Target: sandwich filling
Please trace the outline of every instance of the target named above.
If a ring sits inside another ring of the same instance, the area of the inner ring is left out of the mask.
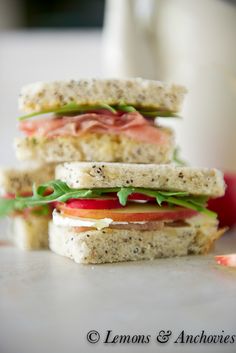
[[[12,217],[20,216],[26,219],[30,216],[32,215],[42,217],[40,216],[52,218],[53,205],[49,203],[49,204],[36,205],[31,207],[17,208],[13,208],[12,210],[11,204],[13,201],[13,204],[18,196],[12,193],[7,193],[1,197],[0,200],[0,216],[5,215],[9,215]],[[27,192],[23,192],[25,193],[20,193],[20,197],[31,197],[33,193]],[[9,210],[8,207],[10,205]]]
[[[28,208],[44,206],[46,205],[54,208],[53,214],[54,222],[59,225],[78,227],[78,230],[91,228],[100,229],[111,227],[111,228],[134,229],[158,229],[166,223],[178,226],[179,222],[182,224],[187,220],[201,213],[215,218],[216,214],[206,208],[208,197],[204,196],[195,196],[185,192],[160,190],[143,188],[129,187],[85,189],[72,189],[64,182],[59,180],[55,180],[44,184],[33,190],[32,196],[21,196],[10,199],[1,200],[0,205],[0,214],[21,211]]]
[[[158,126],[155,122],[153,118],[160,116],[170,117],[175,116],[175,112],[153,111],[148,111],[138,110],[132,106],[121,105],[117,107],[113,107],[106,105],[102,105],[98,107],[87,106],[87,107],[69,104],[60,109],[37,113],[21,117],[19,127],[21,131],[30,137],[41,137],[54,138],[60,136],[78,136],[90,132],[105,134],[123,134],[128,137],[138,141],[160,145],[169,143],[169,136],[168,132]],[[53,113],[54,115],[46,118],[42,118],[35,120],[30,120],[34,115]]]

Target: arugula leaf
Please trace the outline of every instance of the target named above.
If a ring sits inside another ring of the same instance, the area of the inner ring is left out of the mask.
[[[139,113],[146,117],[150,117],[154,118],[158,117],[175,118],[182,118],[177,113],[170,111],[152,110],[148,111],[140,109],[136,109],[140,112]]]
[[[174,151],[173,158],[173,162],[177,165],[181,166],[185,166],[189,164],[181,158],[180,155],[180,148],[178,147],[176,147]]]
[[[43,110],[39,112],[29,113],[31,114],[23,115],[17,119],[21,121],[37,116],[52,113],[59,116],[65,114],[80,113],[84,113],[90,111],[96,110],[105,109],[115,114],[118,110],[126,112],[134,112],[138,111],[141,114],[146,117],[154,117],[152,118],[159,117],[180,117],[174,112],[168,111],[164,111],[152,110],[148,111],[141,109],[136,108],[133,106],[123,103],[113,106],[103,103],[96,105],[80,105],[74,102],[72,102],[58,108]]]
[[[184,198],[182,199],[178,199],[174,197],[168,197],[165,201],[171,204],[180,206],[191,209],[195,210],[195,211],[203,213],[212,217],[216,217],[217,216],[215,212],[208,210],[205,206],[205,204],[201,204],[197,202],[194,202],[194,198],[185,200]]]
[[[36,206],[45,205],[55,201],[64,202],[72,198],[97,198],[110,193],[116,193],[120,203],[123,207],[126,205],[129,195],[133,193],[140,193],[155,198],[158,205],[161,206],[164,201],[170,205],[176,205],[192,209],[214,217],[217,215],[206,208],[207,198],[206,196],[193,196],[186,192],[170,191],[166,191],[142,188],[130,187],[104,188],[88,189],[72,189],[64,182],[60,180],[54,180],[43,184],[38,187],[39,188],[33,187],[33,195],[28,197],[17,197],[14,199],[0,199],[0,216],[7,215],[15,210],[19,210]],[[51,191],[50,195],[47,191]]]
[[[104,109],[108,110],[113,113],[116,113],[116,110],[111,106],[106,104],[92,105],[79,105],[75,103],[69,103],[59,108],[53,109],[44,110],[39,112],[28,114],[20,117],[17,119],[21,121],[23,120],[40,115],[48,114],[49,113],[60,114],[78,112],[84,112],[94,110]]]
[[[40,208],[33,209],[31,212],[31,214],[38,216],[49,216],[51,212],[51,210],[49,206],[50,205],[44,205],[40,206]]]
[[[2,217],[6,216],[12,212],[13,210],[14,212],[15,206],[15,200],[13,199],[0,198],[0,217]]]
[[[116,106],[115,105],[115,109],[119,111],[130,112],[136,112],[137,110],[136,111],[135,107],[128,105],[124,104],[120,104]]]
[[[118,198],[121,205],[124,206],[125,206],[127,202],[128,196],[134,192],[135,192],[135,188],[130,188],[132,187],[124,188],[124,187],[120,189],[117,193]]]

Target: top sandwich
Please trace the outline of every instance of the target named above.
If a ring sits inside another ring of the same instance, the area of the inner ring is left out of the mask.
[[[181,86],[165,84],[157,81],[151,81],[136,78],[123,80],[119,79],[97,79],[74,81],[57,81],[49,83],[40,82],[23,87],[19,100],[19,109],[28,115],[21,116],[19,127],[28,137],[17,140],[16,145],[17,157],[22,160],[37,160],[47,162],[80,161],[95,161],[141,163],[168,163],[173,159],[174,141],[173,132],[169,129],[160,127],[156,117],[173,117],[180,111],[186,89]]]

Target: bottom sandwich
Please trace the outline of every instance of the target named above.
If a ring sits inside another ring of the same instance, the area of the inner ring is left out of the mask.
[[[52,219],[49,229],[49,246],[51,250],[61,255],[69,257],[79,263],[100,263],[139,260],[207,253],[216,239],[222,234],[224,230],[218,230],[218,221],[215,213],[207,209],[207,203],[209,199],[223,195],[225,190],[223,175],[220,171],[213,169],[178,167],[171,165],[104,163],[67,163],[56,167],[56,180],[52,180],[41,185],[33,190],[32,196],[15,198],[2,203],[6,210],[16,213],[29,209],[41,208],[47,206],[53,208]]]

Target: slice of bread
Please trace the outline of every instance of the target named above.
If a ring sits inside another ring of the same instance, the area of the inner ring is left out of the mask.
[[[48,163],[58,163],[68,161],[91,161],[114,162],[139,163],[167,163],[172,160],[174,148],[174,137],[173,132],[169,129],[164,129],[167,133],[169,137],[169,142],[163,145],[145,143],[133,140],[121,134],[117,135],[92,133],[87,133],[77,137],[70,136],[66,137],[48,138],[39,138],[29,137],[16,140],[15,146],[17,158],[22,161],[25,160],[36,160]]]
[[[225,231],[223,230],[217,231],[217,221],[213,221],[203,217],[198,216],[193,222],[182,226],[171,226],[167,224],[163,229],[157,230],[143,231],[122,229],[114,229],[106,228],[102,230],[90,230],[81,232],[75,227],[64,227],[55,225],[51,222],[49,228],[49,246],[51,250],[58,254],[73,259],[76,263],[94,264],[125,261],[150,260],[157,258],[166,257],[183,256],[191,254],[204,254],[208,252],[217,238]]]
[[[139,78],[131,78],[129,79],[97,79],[45,82],[37,82],[23,87],[19,97],[19,109],[27,113],[44,111],[57,108],[72,102],[82,105],[91,105],[106,104],[113,105],[124,104],[147,108],[177,112],[181,109],[182,102],[186,91],[184,87],[172,84],[168,84],[157,81],[147,80]]]
[[[14,242],[17,247],[23,250],[36,250],[41,249],[48,248],[48,226],[50,218],[42,216],[28,215],[27,219],[20,216],[12,217],[13,227],[13,232]]]
[[[57,166],[56,171],[56,178],[66,182],[72,188],[107,188],[131,186],[163,190],[183,191],[188,192],[193,195],[204,195],[213,197],[222,196],[225,190],[225,185],[222,173],[218,170],[214,169],[200,168],[185,167],[168,164],[157,165],[153,164],[132,164],[110,163],[97,163],[75,162]]]
[[[27,169],[18,169],[14,168],[4,169],[0,170],[0,186],[5,193],[9,193],[14,194],[32,192],[32,186],[35,182],[36,186],[50,180],[54,179],[55,169],[55,164],[48,164],[37,167],[31,168],[30,169],[29,165]]]

